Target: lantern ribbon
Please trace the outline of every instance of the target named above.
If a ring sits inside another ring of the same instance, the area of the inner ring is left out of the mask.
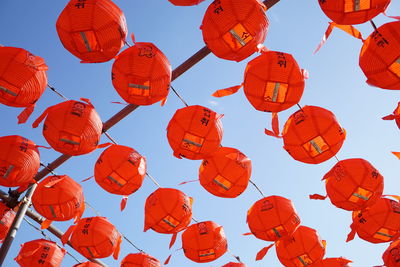
[[[255,260],[258,261],[263,259],[271,247],[272,248],[274,245],[274,243],[270,245],[261,249],[256,255],[256,256]]]
[[[243,87],[243,83],[239,85],[238,85],[223,89],[220,89],[216,91],[212,94],[212,96],[217,97],[222,97],[234,94],[242,87]]]
[[[50,107],[49,107],[34,121],[32,125],[33,128],[37,128],[41,122],[45,119],[52,109],[54,107],[52,106]]]
[[[125,208],[127,203],[128,197],[129,196],[123,196],[123,197],[120,203],[120,209],[122,212]]]
[[[63,178],[65,177],[60,177],[62,178],[55,179],[46,183],[44,186],[44,187],[49,188],[53,187],[55,185],[65,179]],[[55,177],[57,177],[56,175]]]
[[[169,249],[171,249],[171,247],[175,244],[177,236],[177,233],[173,233],[169,244]]]
[[[278,138],[282,138],[282,135],[280,135],[279,130],[279,124],[278,113],[274,112],[272,112],[272,122],[271,120],[272,131],[265,128],[264,131],[265,134],[271,136]]]
[[[51,220],[45,219],[41,224],[41,229],[46,229],[51,225],[53,221]]]
[[[318,194],[313,194],[308,196],[310,197],[308,198],[315,200],[324,200],[328,197],[326,196],[325,196]]]
[[[170,254],[167,258],[164,263],[164,265],[168,265],[172,256],[172,255],[174,253]],[[182,249],[183,248],[180,248],[174,251],[175,252]]]
[[[21,124],[26,122],[29,118],[32,113],[33,113],[35,105],[34,104],[27,107],[17,116],[18,120],[18,124]]]
[[[183,185],[189,183],[196,182],[200,180],[198,179],[194,180],[184,181],[178,184],[179,185]]]
[[[400,158],[400,152],[392,152],[394,151],[390,152],[395,155],[399,160]]]
[[[113,254],[113,258],[116,260],[118,259],[120,252],[120,248],[122,241],[122,237],[120,233],[117,241],[116,247]]]
[[[348,242],[354,239],[356,232],[356,226],[354,224],[354,222],[350,225],[351,231],[348,235],[346,241],[347,242]]]
[[[81,182],[85,182],[93,178],[95,176],[91,176],[87,178],[82,180]]]
[[[71,225],[61,238],[61,241],[63,245],[64,245],[69,241],[70,237],[75,229],[76,227],[76,225]]]

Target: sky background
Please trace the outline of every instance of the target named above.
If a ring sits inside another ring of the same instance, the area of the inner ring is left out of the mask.
[[[371,87],[366,84],[364,75],[358,65],[358,57],[362,42],[338,30],[334,31],[325,46],[316,55],[312,53],[324,34],[329,20],[320,9],[317,0],[305,1],[282,0],[267,12],[270,28],[264,45],[270,49],[292,54],[301,68],[307,69],[310,75],[300,105],[315,105],[331,110],[347,132],[347,138],[337,155],[338,159],[363,158],[371,162],[385,177],[385,194],[400,194],[399,169],[400,163],[389,151],[400,151],[400,131],[393,121],[384,121],[380,118],[391,113],[400,99],[398,92]],[[292,200],[304,225],[317,229],[322,239],[327,241],[326,257],[345,257],[354,261],[353,267],[382,265],[381,255],[389,244],[370,244],[357,237],[349,243],[345,242],[351,220],[351,213],[334,207],[329,200],[323,201],[309,200],[308,195],[315,193],[325,194],[325,188],[321,178],[336,162],[335,158],[317,165],[296,162],[283,148],[282,140],[264,135],[264,127],[270,128],[270,114],[257,111],[250,105],[241,90],[237,94],[220,99],[210,96],[215,90],[242,83],[245,66],[256,54],[239,63],[220,59],[211,54],[172,83],[175,88],[189,104],[203,105],[225,115],[222,120],[224,130],[223,145],[238,148],[252,160],[253,168],[252,179],[266,195],[280,195]],[[216,261],[201,265],[217,267],[234,260],[230,253],[237,255],[250,267],[265,266],[272,267],[281,266],[273,249],[259,262],[254,261],[257,251],[270,243],[242,234],[249,231],[246,221],[247,209],[262,196],[250,185],[244,193],[235,199],[222,199],[209,194],[198,182],[177,186],[181,182],[198,178],[198,169],[201,162],[174,158],[166,137],[166,126],[176,110],[183,107],[182,103],[171,91],[166,105],[162,107],[158,104],[140,107],[110,130],[110,134],[119,144],[132,147],[147,158],[148,171],[164,187],[177,188],[194,198],[193,215],[199,221],[213,220],[224,227],[230,251]],[[122,100],[112,86],[110,73],[113,61],[97,64],[83,64],[63,47],[58,38],[55,26],[57,18],[68,1],[1,0],[0,5],[0,43],[6,46],[20,47],[44,58],[49,68],[48,75],[49,83],[70,99],[89,98],[104,122],[125,106],[110,103]],[[199,27],[210,0],[193,7],[176,7],[166,0],[115,0],[126,16],[129,33],[134,33],[138,42],[154,42],[170,60],[173,69],[205,45]],[[126,210],[119,212],[120,196],[108,194],[92,180],[82,184],[87,202],[110,221],[138,247],[163,262],[170,253],[181,246],[179,238],[172,251],[168,251],[170,236],[149,231],[143,234],[144,201],[157,188],[147,177],[141,188],[129,198]],[[39,145],[47,145],[40,128],[32,129],[31,124],[47,107],[63,100],[50,90],[46,90],[27,124],[17,125],[16,117],[22,109],[0,105],[0,135],[23,135]],[[90,154],[72,158],[56,170],[56,174],[66,174],[78,181],[93,175],[94,164],[103,149],[99,149]],[[18,253],[20,244],[43,236],[24,221],[3,266],[17,266],[13,259]],[[173,253],[169,267],[188,267],[200,265],[188,260],[181,250]],[[48,164],[61,154],[52,150],[40,149],[42,162]],[[138,252],[124,240],[119,260],[129,253]],[[299,108],[294,107],[279,114],[282,127],[287,118]],[[391,15],[399,15],[400,1],[394,1],[387,11]],[[356,27],[367,37],[374,29],[367,23]],[[391,20],[381,15],[373,20],[379,26]],[[76,262],[67,255],[61,266],[73,266]],[[120,266],[110,257],[102,260],[110,266]],[[64,231],[72,222],[54,224]],[[96,215],[88,206],[84,217]],[[82,259],[80,255],[67,247],[71,253]],[[104,135],[100,142],[109,142]]]

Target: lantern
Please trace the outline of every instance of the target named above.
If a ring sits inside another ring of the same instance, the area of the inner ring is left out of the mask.
[[[171,66],[166,56],[152,43],[135,43],[133,46],[125,50],[117,56],[112,68],[112,82],[114,87],[118,93],[126,102],[137,105],[150,105],[161,100],[165,101],[167,97],[171,80]]]
[[[295,230],[300,226],[300,219],[291,200],[285,198],[280,196],[268,196],[254,203],[247,213],[247,223],[253,235],[258,238],[267,241],[276,241],[282,238],[292,235]]]
[[[177,6],[191,6],[199,4],[199,3],[205,1],[203,0],[167,0],[170,2],[174,5]]]
[[[193,224],[184,231],[182,235],[182,245],[185,256],[191,260],[198,263],[202,263],[214,261],[224,254],[227,250],[228,246],[223,227],[211,221],[206,221],[194,224]]]
[[[146,199],[145,208],[145,214],[144,231],[146,231],[150,228],[159,233],[170,234],[177,233],[185,229],[190,223],[192,216],[192,207],[193,199],[177,189],[169,188],[160,188],[155,191]]]
[[[128,254],[121,262],[121,267],[161,267],[161,265],[159,261],[155,258],[151,256],[144,253],[137,253],[133,254]]]
[[[0,243],[2,243],[5,238],[6,237],[11,226],[13,221],[14,221],[15,215],[16,215],[14,211],[8,207],[6,205],[4,202],[0,201]]]
[[[384,262],[384,266],[389,267],[397,267],[399,266],[400,258],[400,240],[398,239],[390,244],[389,246],[385,251],[382,256],[382,258]]]
[[[391,0],[368,0],[364,1],[344,0],[319,0],[318,2],[323,12],[333,21],[339,24],[348,25],[360,24],[368,21],[372,19],[379,14],[383,12],[389,4]]]
[[[47,219],[42,225],[44,229],[53,221],[66,221],[73,218],[75,222],[80,219],[85,209],[85,201],[81,185],[68,176],[66,175],[59,175],[54,176],[50,176],[39,182],[37,187],[32,197],[32,204],[37,212]]]
[[[37,240],[30,241],[21,245],[21,249],[18,255],[14,260],[22,267],[38,267],[42,266],[57,267],[61,266],[61,263],[65,255],[66,250],[60,247],[54,242],[43,239],[39,239]]]
[[[399,202],[386,198],[380,198],[374,205],[362,211],[353,211],[353,222],[350,226],[352,230],[348,236],[347,241],[353,240],[356,232],[360,238],[371,243],[380,243],[393,241],[400,236],[400,206]]]
[[[353,262],[349,260],[341,257],[339,258],[326,258],[321,261],[311,265],[313,267],[350,267],[350,263]]]
[[[0,185],[2,186],[11,187],[22,186],[34,181],[33,178],[37,172],[40,166],[40,159],[39,152],[35,143],[30,140],[20,136],[15,135],[11,136],[6,136],[0,137]]]
[[[216,0],[210,4],[204,16],[201,27],[204,41],[209,49],[218,57],[229,60],[240,61],[248,57],[258,50],[256,46],[264,42],[267,33],[269,22],[264,12],[266,8],[261,1],[255,0]]]
[[[306,163],[317,164],[325,161],[334,156],[340,149],[346,136],[345,131],[338,123],[334,114],[330,111],[320,107],[314,106],[304,106],[302,109],[291,115],[285,124],[282,135],[284,143],[284,147],[291,156],[296,160]]]
[[[178,158],[184,157],[192,160],[203,159],[209,156],[219,148],[223,133],[222,125],[220,119],[222,116],[211,110],[202,106],[194,105],[177,110],[167,126],[167,137],[170,145],[174,152],[174,156]]]
[[[400,45],[400,40],[398,37],[400,34],[400,21],[396,21],[394,22],[386,23],[373,32],[364,42],[363,46],[360,53],[359,64],[367,79],[367,84],[385,89],[400,90],[400,51],[398,48]]]
[[[200,164],[199,175],[200,183],[207,191],[216,196],[228,198],[233,198],[238,196],[246,190],[251,174],[252,167],[251,160],[238,150],[234,148],[224,147],[220,147],[217,151],[208,158],[204,159],[201,165]]]
[[[42,115],[31,125],[35,128],[39,125],[44,118],[46,118],[43,127],[43,135],[53,149],[61,153],[71,156],[86,154],[91,152],[96,149],[102,132],[102,122],[98,114],[88,99],[82,99],[85,103],[72,100],[66,101],[50,107],[46,109]]]
[[[122,239],[121,235],[115,227],[104,217],[96,217],[82,218],[76,225],[72,225],[65,233],[61,239],[64,244],[70,241],[73,247],[86,258],[104,258],[113,254],[114,259],[117,259],[119,254]]]
[[[238,263],[230,262],[226,264],[221,267],[247,267],[247,265],[243,263]]]
[[[103,266],[99,264],[94,262],[88,261],[86,262],[74,265],[73,267],[101,267]]]
[[[318,262],[322,260],[325,253],[325,241],[321,241],[321,240],[316,230],[305,226],[299,226],[292,236],[286,239],[279,240],[276,244],[276,252],[279,260],[284,266],[289,267],[307,266]]]
[[[65,48],[71,53],[86,63],[92,63],[105,62],[111,60],[120,50],[124,44],[127,34],[127,27],[125,17],[121,10],[110,0],[71,0],[64,9],[59,16],[56,23],[56,27],[59,38]]]

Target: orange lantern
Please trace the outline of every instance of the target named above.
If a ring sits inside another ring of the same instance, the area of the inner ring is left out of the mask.
[[[21,245],[21,249],[18,255],[14,260],[22,267],[38,267],[43,266],[56,267],[61,266],[61,263],[65,255],[66,250],[60,247],[54,242],[43,239],[33,240],[34,241],[27,242]]]
[[[325,161],[334,156],[340,149],[346,137],[345,131],[339,124],[334,114],[330,111],[320,107],[314,106],[304,106],[302,109],[291,115],[285,124],[282,135],[284,143],[284,147],[291,156],[296,160],[306,163],[317,164]]]
[[[247,265],[243,263],[238,263],[230,262],[226,264],[221,267],[247,267]]]
[[[36,144],[30,140],[20,136],[14,135],[12,136],[6,136],[0,137],[0,185],[2,186],[11,187],[22,186],[34,181],[33,178],[37,172],[40,166],[40,156]]]
[[[397,267],[399,266],[400,258],[400,239],[398,239],[390,244],[390,245],[385,251],[382,256],[382,258],[384,262],[384,266],[389,267]]]
[[[295,230],[300,226],[300,219],[291,200],[285,198],[280,196],[268,196],[254,203],[247,213],[247,222],[251,232],[257,238],[268,241],[276,241],[282,238],[292,235]]]
[[[341,257],[339,258],[327,258],[317,263],[310,265],[312,267],[350,267],[350,263],[353,262],[349,260]]]
[[[210,262],[215,260],[222,256],[227,250],[228,246],[223,227],[211,221],[207,221],[193,224],[184,231],[182,235],[182,245],[185,256],[191,260],[195,262],[200,263]]]
[[[400,21],[396,21],[394,22],[386,23],[373,32],[365,41],[361,50],[359,60],[359,65],[366,76],[368,84],[385,89],[400,90],[400,52],[398,48],[400,45],[400,40],[398,37],[400,34]]]
[[[27,51],[21,48],[11,47],[0,47],[0,58],[2,59],[0,62],[0,103],[10,106],[17,107],[24,107],[28,108],[19,116],[19,123],[25,122],[33,111],[34,106],[36,102],[42,95],[47,85],[47,76],[46,72],[48,69],[43,58],[34,55]]]
[[[95,217],[82,218],[76,225],[70,226],[61,239],[62,243],[64,244],[70,241],[73,247],[86,258],[104,258],[113,254],[114,259],[117,259],[120,251],[120,246],[122,239],[121,235],[115,227],[104,217]]]
[[[151,256],[144,253],[137,253],[133,254],[128,254],[121,262],[121,267],[161,267],[161,265],[159,261],[155,258]]]
[[[133,46],[125,50],[118,55],[115,60],[112,67],[112,82],[114,87],[118,93],[126,102],[137,105],[150,105],[161,100],[165,101],[169,92],[169,88],[171,80],[171,66],[166,56],[152,43],[135,43]]]
[[[199,3],[205,1],[203,0],[169,0],[173,5],[178,6],[191,6],[199,4]]]
[[[215,0],[209,6],[204,16],[201,27],[204,41],[209,49],[218,57],[229,60],[240,61],[248,57],[258,50],[257,46],[264,42],[268,29],[269,23],[265,13],[266,7],[261,1],[255,0],[249,0],[245,1],[239,0]]]
[[[222,125],[220,119],[222,116],[211,110],[202,106],[194,105],[177,110],[167,126],[167,137],[170,145],[174,152],[174,156],[178,158],[184,157],[192,160],[203,159],[209,156],[219,148],[223,133]]]
[[[2,243],[5,238],[6,237],[14,219],[16,214],[15,213],[13,210],[6,206],[6,205],[4,202],[0,201],[0,243]]]
[[[325,241],[321,240],[316,230],[305,226],[299,226],[292,236],[286,239],[279,240],[276,244],[276,252],[279,260],[284,266],[289,267],[307,266],[318,262],[322,260],[325,253]]]
[[[97,263],[89,261],[86,262],[74,265],[73,267],[101,267],[104,266]]]
[[[177,189],[169,188],[160,188],[155,191],[146,199],[145,208],[145,214],[144,231],[146,231],[150,228],[158,233],[171,234],[177,233],[185,229],[190,223],[192,216],[192,207],[193,199]]]
[[[400,206],[399,202],[386,198],[380,198],[374,205],[362,211],[353,211],[353,221],[351,225],[351,233],[348,235],[347,242],[353,239],[356,232],[360,238],[371,243],[380,243],[392,241],[400,237]]]
[[[200,183],[207,191],[216,196],[228,198],[233,198],[238,196],[246,190],[251,174],[252,167],[251,160],[238,150],[234,148],[225,147],[221,147],[208,158],[204,159],[201,165],[200,164],[199,175]]]
[[[102,132],[102,122],[98,114],[88,99],[80,98],[87,103],[72,100],[66,101],[50,107],[46,109],[42,115],[32,125],[35,129],[44,118],[45,120],[43,127],[43,135],[53,149],[61,153],[72,156],[80,155],[89,153],[96,149]]]
[[[42,223],[42,228],[46,228],[50,225],[52,221],[66,221],[73,218],[75,222],[80,219],[85,209],[85,201],[81,185],[68,176],[66,175],[54,176],[50,176],[39,182],[37,187],[32,197],[32,204],[37,212],[47,219],[47,220]]]
[[[57,33],[64,47],[71,53],[80,59],[85,63],[92,63],[105,62],[111,60],[120,50],[124,44],[127,34],[127,27],[125,17],[121,10],[110,0],[71,0],[60,14],[56,23]]]
[[[391,0],[368,0],[364,1],[344,0],[319,0],[318,2],[323,12],[333,21],[339,24],[348,25],[360,24],[368,21],[372,19],[379,14],[383,12],[389,4]]]

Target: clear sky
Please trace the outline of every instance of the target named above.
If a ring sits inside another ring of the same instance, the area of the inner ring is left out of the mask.
[[[270,20],[269,32],[264,45],[270,49],[290,53],[294,56],[300,66],[308,70],[310,74],[300,105],[316,105],[332,110],[347,133],[347,139],[337,155],[339,159],[362,157],[370,162],[385,176],[385,194],[400,194],[398,175],[400,163],[389,151],[400,151],[400,132],[393,121],[384,121],[380,118],[392,112],[400,99],[399,93],[368,86],[357,62],[362,42],[338,30],[334,31],[327,43],[317,55],[311,54],[323,36],[328,23],[316,0],[306,1],[282,0],[266,13]],[[223,60],[210,55],[171,84],[189,104],[203,105],[225,115],[222,120],[224,128],[223,145],[238,148],[253,161],[252,179],[266,195],[280,195],[293,200],[303,225],[317,229],[322,239],[327,241],[326,257],[343,256],[354,261],[354,267],[382,265],[381,254],[389,244],[371,244],[356,237],[350,244],[345,242],[351,220],[351,213],[334,207],[329,201],[308,200],[308,195],[315,193],[325,194],[325,188],[321,178],[337,161],[332,159],[318,165],[300,163],[291,158],[282,147],[282,140],[266,136],[263,129],[270,126],[270,114],[257,111],[248,103],[242,91],[235,95],[217,100],[210,95],[216,90],[241,83],[246,64],[255,55],[239,63]],[[174,158],[166,138],[166,127],[175,110],[184,106],[172,92],[164,108],[157,104],[139,108],[109,131],[118,143],[132,147],[147,157],[148,171],[164,187],[178,188],[194,198],[193,215],[198,221],[213,220],[223,226],[227,236],[230,252],[213,262],[202,265],[217,267],[234,260],[231,253],[239,256],[249,267],[264,266],[272,267],[281,266],[273,248],[262,262],[254,262],[257,251],[269,243],[242,234],[249,231],[246,222],[247,209],[262,196],[251,185],[237,199],[222,199],[209,194],[197,182],[178,186],[181,181],[197,179],[200,162]],[[97,64],[82,64],[61,45],[55,27],[56,20],[67,1],[1,0],[0,5],[0,43],[6,46],[21,47],[45,59],[48,66],[49,83],[67,97],[77,100],[81,97],[90,98],[104,122],[124,106],[109,102],[122,100],[113,88],[110,75],[112,62]],[[193,7],[175,7],[166,0],[114,0],[126,15],[129,33],[134,33],[137,41],[153,42],[163,51],[170,61],[173,69],[205,45],[199,27],[210,0]],[[170,236],[149,231],[143,234],[144,200],[157,187],[146,177],[142,187],[130,197],[125,211],[119,212],[120,196],[108,194],[92,180],[83,184],[86,200],[102,215],[106,217],[137,246],[163,262],[171,252],[180,247],[179,239],[172,251],[168,251]],[[17,125],[16,117],[22,109],[0,105],[1,122],[0,136],[17,134],[28,138],[40,145],[47,145],[40,128],[32,129],[30,124],[47,107],[63,100],[47,89],[27,124]],[[79,181],[92,175],[94,164],[102,150],[98,150],[90,154],[72,158],[55,171],[59,174],[66,174]],[[13,260],[19,250],[19,244],[42,237],[39,233],[24,222],[3,266],[18,266]],[[199,265],[185,258],[182,251],[174,252],[169,267],[189,267]],[[49,163],[60,155],[57,151],[41,149],[41,162]],[[123,242],[120,258],[137,251],[127,242]],[[400,5],[397,0],[388,8],[388,14],[397,16]],[[280,113],[281,125],[297,108],[293,107]],[[366,38],[374,29],[367,23],[358,27]],[[61,266],[71,266],[77,262],[67,255]],[[391,20],[381,15],[374,20],[378,26]],[[110,257],[103,260],[110,266],[120,266]],[[71,222],[54,224],[65,231]],[[84,216],[96,216],[91,209],[87,208]],[[68,249],[73,254],[82,259],[78,253]],[[103,135],[102,142],[109,141]]]

